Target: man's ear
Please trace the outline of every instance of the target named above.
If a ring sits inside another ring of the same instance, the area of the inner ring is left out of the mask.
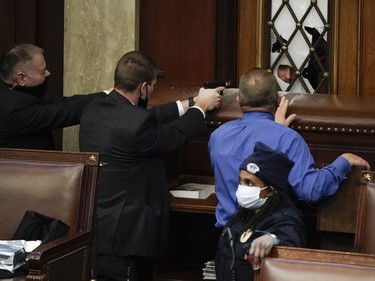
[[[141,95],[141,97],[144,97],[145,94],[147,94],[147,82],[142,82],[144,83],[141,83],[139,87]]]
[[[142,93],[144,91],[146,91],[147,87],[147,82],[143,82],[141,85],[141,89]]]
[[[16,81],[17,85],[24,86],[25,86],[26,82],[26,78],[27,78],[26,74],[22,72],[18,72],[16,75]]]
[[[239,95],[237,95],[236,98],[237,102],[241,108],[241,103]]]

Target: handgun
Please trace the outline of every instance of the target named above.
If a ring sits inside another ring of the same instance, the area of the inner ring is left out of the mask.
[[[232,80],[224,80],[222,81],[206,81],[203,83],[203,87],[206,89],[213,89],[219,87],[232,88],[236,88],[235,82]],[[223,93],[221,90],[220,95],[223,95]]]
[[[205,81],[203,87],[207,89],[211,89],[219,87],[231,88],[235,88],[235,84],[234,81],[230,80],[226,80],[224,81]]]

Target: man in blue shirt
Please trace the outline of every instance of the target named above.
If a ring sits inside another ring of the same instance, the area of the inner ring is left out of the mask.
[[[243,112],[243,118],[225,123],[212,133],[208,144],[212,167],[214,172],[216,192],[218,203],[216,210],[216,227],[222,228],[234,213],[238,206],[235,195],[239,181],[237,170],[245,155],[252,153],[255,142],[262,142],[271,148],[286,154],[295,164],[289,175],[288,182],[297,197],[311,203],[318,202],[321,198],[333,195],[337,190],[340,184],[351,170],[351,166],[356,165],[369,169],[370,165],[367,161],[356,155],[349,153],[344,153],[329,165],[321,169],[315,168],[314,160],[305,141],[298,133],[284,125],[275,122],[275,114],[277,107],[277,82],[274,76],[265,70],[258,68],[254,68],[240,78],[238,102]]]

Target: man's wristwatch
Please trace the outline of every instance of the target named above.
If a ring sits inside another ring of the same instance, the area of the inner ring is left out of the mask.
[[[279,240],[275,234],[268,234],[273,238],[274,242],[274,246],[277,246],[279,244]]]
[[[188,99],[189,103],[189,107],[191,107],[195,105],[194,97],[189,97]]]

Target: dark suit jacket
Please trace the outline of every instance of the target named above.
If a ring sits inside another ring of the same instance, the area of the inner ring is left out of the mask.
[[[42,98],[38,98],[28,93],[12,90],[0,79],[0,147],[22,148],[33,149],[55,149],[51,133],[52,129],[61,128],[79,124],[81,116],[84,106],[96,96],[105,94],[78,95],[70,97],[59,98],[46,96]]]
[[[205,123],[203,115],[199,109],[191,108],[182,116],[178,118],[178,110],[175,102],[157,107],[150,111],[132,104],[124,97],[114,90],[106,97],[96,99],[87,106],[82,116],[80,128],[80,150],[100,152],[102,164],[98,192],[97,227],[98,253],[123,256],[135,255],[149,257],[158,257],[166,247],[168,229],[169,195],[163,160],[160,154],[180,148],[184,143],[203,131],[205,127]]]

